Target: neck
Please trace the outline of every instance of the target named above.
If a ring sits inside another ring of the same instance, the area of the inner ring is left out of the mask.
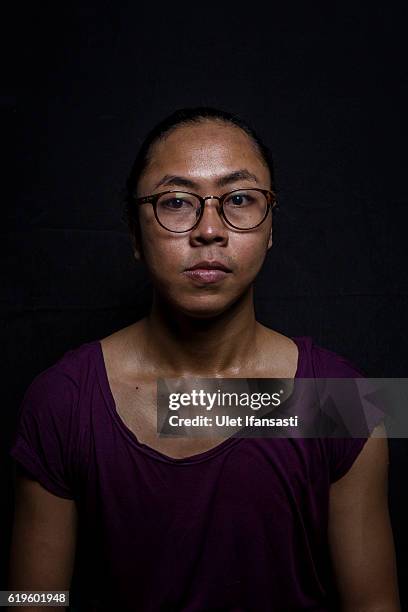
[[[257,353],[263,326],[256,322],[253,301],[253,290],[252,286],[232,306],[220,314],[210,318],[197,318],[176,310],[155,293],[150,313],[143,321],[142,333],[145,353],[151,363],[159,370],[175,376],[237,376],[241,370],[246,369]]]

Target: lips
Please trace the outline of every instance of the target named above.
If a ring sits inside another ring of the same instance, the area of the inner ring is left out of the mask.
[[[231,272],[231,269],[221,262],[217,261],[202,261],[190,267],[185,271],[198,270],[196,269],[205,270],[221,270],[225,272]]]
[[[217,261],[202,261],[189,268],[184,271],[184,274],[194,281],[195,281],[201,284],[209,284],[218,282],[226,278],[231,271],[227,266]]]
[[[193,269],[187,270],[183,273],[194,281],[201,283],[215,283],[220,281],[226,278],[229,273],[224,270],[213,268],[215,269]]]

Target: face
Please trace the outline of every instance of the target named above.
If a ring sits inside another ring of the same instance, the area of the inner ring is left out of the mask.
[[[173,233],[161,227],[155,219],[153,206],[147,203],[139,206],[141,241],[136,247],[136,257],[143,255],[143,260],[149,271],[155,291],[178,310],[190,316],[205,318],[222,313],[249,290],[263,263],[267,250],[272,246],[272,211],[261,225],[251,230],[238,230],[227,225],[217,211],[218,200],[206,200],[204,212],[199,225],[192,230],[181,233]],[[191,125],[178,127],[153,147],[150,161],[139,182],[137,196],[145,196],[168,190],[190,191],[202,196],[215,195],[219,196],[235,189],[256,187],[264,189],[271,189],[269,171],[249,136],[238,127],[212,120]],[[203,260],[222,262],[230,271],[210,280],[202,275],[185,271]]]

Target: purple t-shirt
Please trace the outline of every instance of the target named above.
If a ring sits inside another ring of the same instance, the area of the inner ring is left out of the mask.
[[[327,535],[329,485],[347,473],[368,438],[255,438],[231,437],[212,449],[186,458],[171,458],[140,442],[117,413],[109,385],[100,342],[95,340],[68,351],[53,365],[39,374],[27,389],[20,409],[18,426],[10,454],[35,479],[55,495],[76,501],[79,517],[77,567],[84,610],[136,610],[142,612],[222,612],[259,612],[307,610],[321,612],[336,609],[331,599],[334,590]],[[346,359],[314,343],[310,336],[292,337],[300,350],[296,378],[357,378],[365,375]]]

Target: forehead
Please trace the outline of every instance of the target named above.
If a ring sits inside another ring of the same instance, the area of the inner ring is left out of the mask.
[[[173,130],[152,147],[150,158],[145,174],[146,179],[160,178],[159,175],[170,173],[181,174],[201,180],[210,180],[240,168],[245,168],[260,176],[261,180],[269,181],[269,171],[251,137],[238,127],[227,123],[212,120],[178,127]]]

